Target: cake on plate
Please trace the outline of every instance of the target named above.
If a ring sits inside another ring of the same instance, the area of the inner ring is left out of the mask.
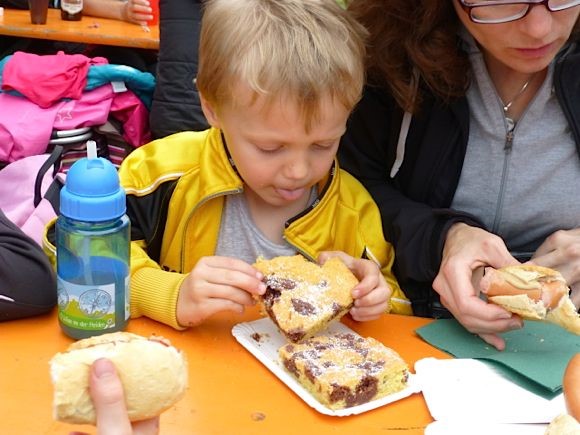
[[[334,335],[323,335],[311,338],[297,344],[290,343],[283,346],[278,350],[281,362],[290,374],[321,403],[331,409],[341,409],[363,404],[406,389],[409,373],[408,366],[398,353],[370,337],[364,338],[352,333],[342,333]]]

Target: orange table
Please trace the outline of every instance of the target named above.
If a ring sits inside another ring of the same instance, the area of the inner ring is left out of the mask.
[[[432,421],[422,395],[416,394],[383,407],[356,416],[336,417],[324,415],[311,408],[235,340],[230,330],[237,322],[253,320],[259,317],[257,309],[253,308],[243,315],[225,313],[217,315],[202,325],[185,331],[179,331],[145,318],[131,320],[128,330],[143,335],[158,334],[169,338],[174,345],[185,351],[189,362],[190,385],[185,397],[173,408],[164,413],[161,419],[161,434],[233,435],[256,434],[365,434],[422,434],[426,425]],[[73,341],[60,332],[55,312],[49,315],[30,319],[0,323],[0,434],[67,434],[74,429],[96,433],[90,426],[76,426],[52,421],[52,388],[49,375],[48,362],[55,353],[63,350]],[[449,356],[424,342],[412,331],[428,323],[429,319],[392,315],[386,315],[378,321],[357,324],[348,318],[343,322],[363,336],[372,336],[398,351],[412,367],[416,360],[430,356],[449,359]]]
[[[63,21],[60,17],[60,9],[48,9],[47,24],[41,25],[31,24],[29,10],[17,10],[4,8],[4,13],[0,20],[0,35],[4,35],[61,41],[119,46],[150,49],[159,49],[159,29],[158,25],[144,28],[138,25],[116,20],[84,16],[81,21]]]

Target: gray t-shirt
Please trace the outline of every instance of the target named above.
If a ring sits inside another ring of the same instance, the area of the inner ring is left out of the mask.
[[[295,255],[297,250],[286,242],[279,244],[270,241],[254,223],[250,214],[245,196],[240,194],[226,196],[215,255],[238,258],[252,265],[258,256],[268,259],[278,256]],[[317,189],[313,186],[308,204],[310,205],[317,199]]]
[[[524,253],[531,255],[548,235],[559,229],[571,229],[580,227],[580,160],[570,128],[553,91],[553,64],[549,68],[546,79],[527,109],[513,129],[513,138],[511,150],[506,150],[507,136],[511,126],[504,117],[501,101],[487,71],[482,54],[471,37],[465,37],[474,78],[467,95],[470,111],[470,125],[469,140],[462,173],[452,204],[453,208],[473,214],[483,221],[490,230],[503,238],[512,253]]]

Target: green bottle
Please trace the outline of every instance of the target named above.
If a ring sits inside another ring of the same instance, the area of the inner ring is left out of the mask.
[[[96,156],[96,144],[89,140],[87,157],[75,162],[70,169],[60,196],[60,212],[56,225],[56,241],[58,296],[58,317],[61,328],[68,336],[77,339],[124,330],[129,318],[129,299],[130,223],[126,213],[125,191],[120,187],[116,168],[107,160]]]

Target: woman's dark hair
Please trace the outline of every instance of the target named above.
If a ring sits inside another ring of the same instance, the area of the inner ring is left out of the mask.
[[[471,68],[467,56],[459,47],[457,34],[461,24],[451,0],[352,0],[348,9],[369,31],[367,55],[367,75],[369,84],[388,87],[399,105],[406,110],[416,113],[421,103],[421,89],[426,88],[443,100],[448,101],[464,95],[469,85]],[[571,39],[578,40],[580,36],[580,20],[576,25]]]

